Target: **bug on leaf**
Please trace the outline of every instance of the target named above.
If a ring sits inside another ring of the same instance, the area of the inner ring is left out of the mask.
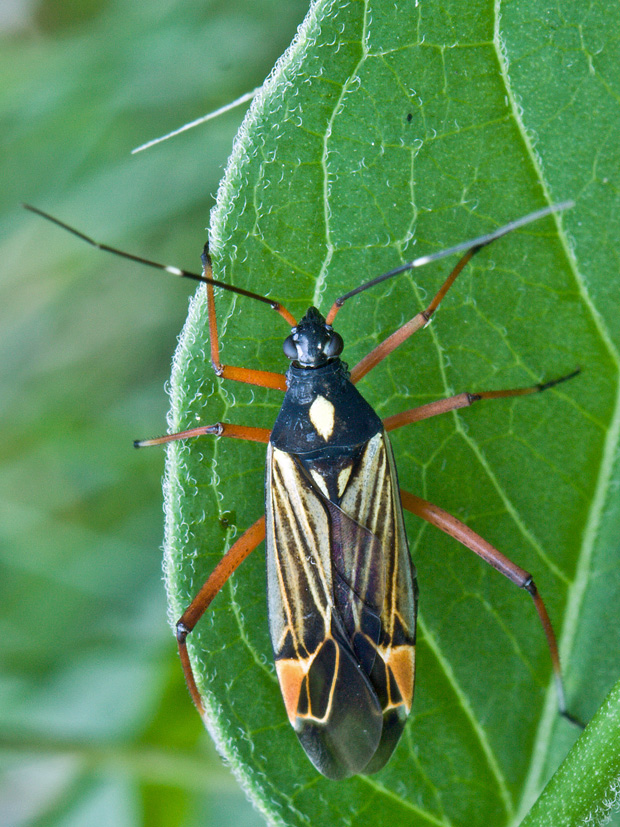
[[[100,248],[179,275],[206,282],[212,365],[219,377],[285,392],[283,403],[272,430],[226,423],[216,423],[136,443],[139,448],[208,434],[266,443],[265,513],[232,545],[177,623],[177,641],[188,688],[199,711],[205,714],[186,645],[187,637],[234,570],[262,541],[266,540],[268,617],[278,677],[286,712],[307,755],[318,771],[332,780],[376,772],[386,765],[402,734],[413,701],[418,590],[403,521],[403,507],[458,540],[531,596],[545,633],[555,676],[559,713],[578,724],[566,707],[556,639],[544,604],[531,576],[448,512],[400,488],[387,432],[479,401],[538,393],[574,377],[580,370],[529,388],[460,393],[381,420],[355,387],[362,378],[416,331],[425,326],[468,261],[482,248],[519,227],[573,205],[566,202],[534,212],[487,235],[412,261],[361,285],[336,300],[325,317],[312,306],[298,323],[278,301],[214,280],[209,255],[205,247],[202,276],[166,266],[100,244],[35,208],[28,208]],[[346,300],[398,274],[456,253],[463,255],[429,305],[372,350],[350,371],[340,357],[345,343],[331,324]],[[286,375],[220,363],[214,285],[270,305],[292,328],[282,347],[290,362]]]

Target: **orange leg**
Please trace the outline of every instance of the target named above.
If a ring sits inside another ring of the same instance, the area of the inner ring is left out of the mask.
[[[205,712],[199,692],[197,687],[186,644],[187,635],[192,631],[212,601],[227,581],[231,575],[238,567],[260,543],[265,537],[265,516],[258,520],[237,540],[220,561],[189,606],[185,611],[177,623],[177,639],[180,657],[188,689],[197,708],[202,716]]]
[[[511,232],[551,214],[560,212],[574,206],[574,202],[567,201],[546,207],[531,213],[507,224],[490,233],[437,252],[413,260],[360,285],[337,299],[332,306],[326,318],[327,324],[332,325],[336,315],[347,300],[372,287],[406,271],[411,270],[460,252],[464,253],[434,298],[425,310],[417,314],[408,322],[381,343],[354,367],[351,373],[351,382],[356,383],[367,373],[410,336],[427,323],[464,267],[478,251]]]
[[[137,440],[133,443],[135,448],[149,447],[187,438],[205,435],[228,437],[268,444],[271,430],[248,426],[238,426],[219,422],[212,425],[200,426],[184,431],[155,438],[143,440]]]
[[[355,384],[364,376],[418,330],[427,324],[450,288],[464,267],[478,251],[481,247],[474,247],[466,252],[458,262],[440,289],[426,309],[417,314],[382,342],[363,358],[351,371],[351,381]]]
[[[207,283],[207,301],[209,325],[211,360],[216,376],[253,385],[286,391],[286,382],[283,374],[226,365],[221,364],[219,356],[219,340],[214,298],[214,291],[212,283]],[[295,319],[279,305],[277,309],[285,319],[295,325]],[[209,257],[205,255],[205,274],[211,274],[211,265]]]
[[[556,688],[558,707],[560,714],[576,725],[583,727],[582,723],[567,711],[557,641],[545,605],[535,585],[531,574],[515,564],[481,537],[456,518],[444,510],[401,489],[401,502],[405,509],[427,521],[470,549],[512,582],[529,593],[532,598],[546,637],[552,663]]]
[[[472,405],[473,403],[481,400],[503,398],[527,395],[539,393],[577,376],[580,372],[579,368],[569,374],[550,381],[525,388],[472,393],[465,392],[458,395],[426,404],[397,414],[384,419],[384,426],[387,431],[391,431],[403,426],[447,412]]]

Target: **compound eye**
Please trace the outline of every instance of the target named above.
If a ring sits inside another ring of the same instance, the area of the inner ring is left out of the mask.
[[[329,358],[341,355],[344,345],[342,337],[336,332],[332,332],[329,340],[326,344],[323,350],[324,354]]]
[[[283,344],[283,350],[286,357],[292,360],[297,358],[297,348],[295,344],[293,336],[289,335],[285,340]]]

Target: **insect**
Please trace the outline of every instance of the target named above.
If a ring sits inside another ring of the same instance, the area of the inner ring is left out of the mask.
[[[136,443],[137,448],[206,435],[266,443],[265,513],[234,542],[177,623],[177,642],[188,688],[199,711],[205,714],[185,641],[230,575],[261,542],[266,540],[268,617],[276,668],[286,712],[305,752],[318,771],[331,780],[374,773],[384,767],[398,743],[413,703],[418,592],[415,568],[410,557],[403,519],[403,508],[457,539],[531,596],[546,636],[555,678],[559,713],[578,724],[566,707],[556,640],[546,608],[531,576],[448,512],[400,488],[388,432],[480,401],[538,393],[574,377],[580,370],[532,387],[496,391],[466,392],[393,415],[382,421],[356,388],[357,382],[415,332],[426,325],[466,264],[483,248],[513,230],[573,205],[565,202],[534,212],[489,234],[402,265],[349,291],[334,302],[326,317],[312,306],[299,322],[277,301],[213,279],[210,255],[205,247],[201,275],[161,265],[98,243],[38,209],[26,207],[101,249],[206,283],[212,366],[219,377],[285,392],[281,408],[272,430],[220,422]],[[398,274],[457,253],[463,254],[429,305],[380,343],[350,371],[340,357],[345,343],[332,325],[339,310],[350,298]],[[214,291],[216,286],[270,305],[292,329],[282,345],[290,364],[286,375],[220,363]]]

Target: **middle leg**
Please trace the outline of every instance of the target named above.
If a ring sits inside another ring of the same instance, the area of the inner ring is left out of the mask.
[[[469,406],[478,401],[529,395],[542,392],[563,382],[570,380],[580,373],[580,367],[571,373],[556,379],[525,388],[491,391],[473,393],[465,392],[458,395],[426,404],[383,419],[385,431],[391,431],[409,424],[433,417],[443,413]]]

